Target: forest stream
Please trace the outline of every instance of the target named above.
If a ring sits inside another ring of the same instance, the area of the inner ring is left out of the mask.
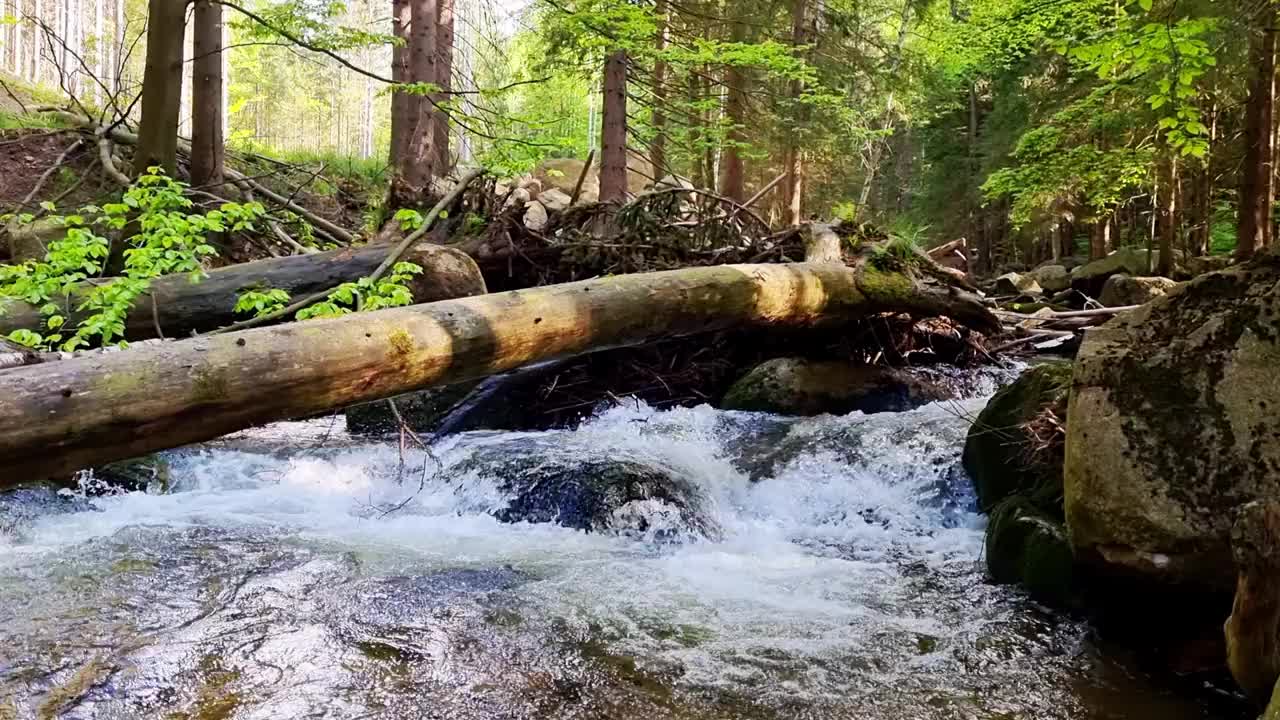
[[[346,436],[341,418],[279,424],[175,453],[169,491],[93,496],[27,489],[0,495],[0,717],[133,718],[917,718],[1186,720],[1229,717],[1212,692],[1143,674],[1124,653],[1099,645],[1085,623],[1036,605],[1014,588],[990,585],[982,571],[983,523],[958,460],[968,425],[995,386],[987,377],[978,396],[904,412],[797,419],[699,408],[656,411],[638,403],[613,406],[572,431],[463,433],[437,440],[430,453]],[[609,513],[605,530],[589,533],[552,523],[499,522],[515,501],[506,480],[513,462],[525,469],[622,463],[668,476],[680,486],[680,507],[657,500],[633,501]]]

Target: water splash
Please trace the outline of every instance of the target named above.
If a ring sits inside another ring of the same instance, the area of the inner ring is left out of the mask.
[[[1093,717],[1080,629],[1047,616],[1015,593],[984,584],[980,564],[982,521],[956,460],[979,400],[931,405],[911,412],[796,419],[695,408],[659,412],[634,402],[611,408],[577,429],[532,433],[476,432],[445,438],[427,453],[353,441],[326,423],[285,424],[173,455],[173,491],[90,498],[5,497],[0,504],[10,521],[0,540],[0,690],[26,718],[63,691],[66,717],[148,717],[177,708],[191,715],[220,709],[237,717],[362,717],[371,712],[459,717]],[[499,522],[513,500],[512,478],[527,468],[599,467],[601,463],[628,464],[689,485],[676,503],[660,497],[631,498],[590,533],[551,523]]]

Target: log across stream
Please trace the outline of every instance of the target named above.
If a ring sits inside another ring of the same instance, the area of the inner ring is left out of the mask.
[[[539,361],[736,327],[801,327],[838,323],[885,311],[949,316],[983,329],[999,325],[979,301],[951,288],[933,289],[918,285],[906,274],[832,263],[713,266],[615,277],[443,301],[383,311],[210,336],[0,372],[0,485],[59,476],[84,467],[208,439],[266,422],[295,418],[421,388],[489,375]]]

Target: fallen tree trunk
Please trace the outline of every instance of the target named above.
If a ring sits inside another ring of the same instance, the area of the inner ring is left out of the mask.
[[[131,341],[165,336],[180,338],[226,326],[245,317],[233,311],[239,295],[247,290],[283,289],[292,299],[330,290],[345,282],[353,282],[374,272],[394,249],[388,245],[372,245],[312,254],[262,260],[213,270],[204,279],[193,283],[187,274],[160,277],[152,282],[151,292],[138,298],[126,321],[125,337]],[[416,303],[422,303],[486,292],[484,282],[475,263],[464,253],[424,241],[408,249],[402,260],[415,263],[425,269],[409,285]],[[0,307],[0,336],[18,329],[41,330],[43,319],[37,308],[23,302],[10,302]],[[75,310],[79,299],[74,295],[65,303],[71,323],[78,323],[85,314]],[[85,291],[103,280],[84,284]]]
[[[203,440],[262,423],[308,415],[426,387],[481,377],[537,362],[604,349],[743,326],[808,326],[837,323],[880,312],[947,315],[984,331],[997,331],[1000,325],[976,298],[951,288],[922,283],[907,273],[833,264],[774,264],[717,266],[613,277],[453,300],[211,336],[0,372],[0,486],[64,475],[77,469]]]

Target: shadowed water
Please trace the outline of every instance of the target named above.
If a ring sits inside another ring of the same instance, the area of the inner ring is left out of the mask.
[[[1202,696],[1163,687],[1097,652],[1083,627],[1039,608],[1013,590],[987,585],[981,567],[982,525],[957,462],[969,418],[983,403],[968,400],[906,412],[790,420],[701,408],[657,412],[636,404],[613,408],[575,430],[534,433],[470,433],[446,438],[427,452],[349,439],[330,420],[278,425],[177,454],[170,492],[83,498],[30,489],[0,497],[0,718],[894,718],[1145,718],[1218,718]],[[675,480],[677,502],[640,497],[594,521],[594,533],[551,524],[498,521],[513,501],[512,478],[531,469],[599,466],[622,462]]]

